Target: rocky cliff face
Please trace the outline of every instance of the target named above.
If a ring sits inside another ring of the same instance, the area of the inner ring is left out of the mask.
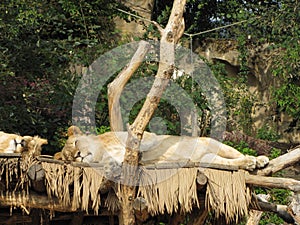
[[[276,54],[276,50],[270,50],[270,44],[265,44],[261,46],[253,48],[249,48],[248,53],[248,57],[249,57],[247,65],[249,68],[249,72],[247,75],[247,85],[249,92],[254,98],[255,100],[251,116],[253,123],[253,130],[256,131],[264,126],[272,127],[282,138],[282,141],[288,142],[299,143],[300,141],[300,135],[296,128],[296,124],[293,124],[293,119],[286,114],[278,111],[276,106],[272,100],[272,89],[277,87],[281,84],[279,78],[273,76],[270,70],[272,62],[272,55]],[[196,47],[195,52],[204,57],[210,61],[220,61],[226,64],[226,69],[229,75],[230,76],[238,79],[240,75],[238,73],[240,65],[239,58],[240,54],[238,50],[236,41],[232,40],[209,40]]]
[[[115,18],[116,29],[120,31],[120,32],[123,36],[136,37],[140,37],[145,32],[144,27],[144,26],[149,24],[150,23],[144,20],[127,22],[124,20],[120,18]],[[139,16],[148,20],[151,20],[151,16],[154,2],[154,0],[130,0],[132,1],[121,0],[120,2],[122,3],[131,9],[138,13]],[[135,19],[137,18],[133,18],[131,19]]]

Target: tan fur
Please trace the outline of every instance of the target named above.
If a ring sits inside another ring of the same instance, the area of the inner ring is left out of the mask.
[[[34,155],[38,155],[41,154],[42,146],[43,145],[48,143],[46,139],[43,139],[37,136],[32,137],[30,136],[22,136],[15,134],[6,133],[1,131],[0,134],[0,153],[21,153],[25,151],[29,151],[34,152]]]
[[[265,166],[268,162],[268,158],[264,156],[256,157],[243,155],[235,149],[211,138],[205,137],[190,137],[184,136],[158,135],[144,131],[144,133],[140,148],[142,153],[141,163],[145,164],[161,162],[184,161],[215,163],[227,165],[235,165],[242,169],[253,170],[258,166],[261,167]],[[63,160],[74,160],[86,162],[110,162],[112,159],[119,163],[123,161],[125,150],[125,145],[127,137],[127,132],[108,132],[97,136],[95,135],[85,135],[77,132],[77,134],[72,133],[69,137],[62,151],[58,156],[61,155]]]

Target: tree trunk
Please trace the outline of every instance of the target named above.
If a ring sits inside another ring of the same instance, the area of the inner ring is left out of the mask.
[[[136,187],[138,180],[138,167],[140,156],[139,148],[143,133],[146,127],[158,105],[163,92],[165,89],[174,70],[175,52],[175,46],[182,35],[184,31],[184,23],[183,14],[185,3],[185,1],[175,0],[173,6],[171,14],[167,25],[165,29],[161,31],[160,52],[160,61],[158,71],[153,85],[148,95],[142,108],[134,122],[128,129],[128,136],[125,155],[123,163],[122,178],[123,183],[121,186],[121,190],[120,194],[121,198],[121,203],[120,224],[135,224],[135,219],[133,206],[132,204],[136,194]]]

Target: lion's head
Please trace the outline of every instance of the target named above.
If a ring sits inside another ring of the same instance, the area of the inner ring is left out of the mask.
[[[43,139],[37,136],[32,137],[30,136],[21,136],[17,134],[11,134],[3,132],[0,132],[0,152],[9,153],[18,153],[29,152],[33,152],[33,155],[39,155],[41,154],[42,146],[43,145],[48,143],[46,139]]]
[[[103,153],[102,155],[101,146],[102,146],[100,137],[99,136],[93,135],[87,135],[83,134],[79,128],[75,126],[71,126],[68,130],[68,138],[61,152],[56,153],[54,156],[55,159],[65,160],[69,161],[90,162],[94,162],[99,161],[102,157]]]
[[[70,126],[72,127],[69,127],[67,132],[68,136],[68,139],[67,139],[63,148],[61,152],[56,153],[54,156],[55,159],[59,159],[63,160],[74,161],[77,150],[76,149],[76,143],[78,136],[82,135],[82,134],[81,130],[78,127],[74,126]]]

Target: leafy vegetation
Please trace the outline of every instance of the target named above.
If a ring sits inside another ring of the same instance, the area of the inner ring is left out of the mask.
[[[52,153],[62,148],[65,131],[71,123],[73,97],[80,78],[82,68],[89,65],[101,54],[120,44],[114,25],[113,18],[117,15],[131,21],[127,16],[116,11],[116,7],[125,8],[116,1],[100,0],[1,0],[0,8],[0,130],[8,132],[32,135],[39,135],[49,140],[48,152]],[[233,39],[239,43],[240,61],[239,79],[234,79],[228,76],[223,63],[215,62],[209,65],[223,88],[228,112],[228,130],[239,129],[251,134],[251,115],[255,96],[249,94],[246,76],[249,72],[249,47],[254,48],[269,42],[268,51],[273,52],[270,72],[280,81],[272,89],[272,101],[279,113],[286,113],[293,118],[294,127],[299,129],[300,109],[300,54],[300,12],[299,1],[290,0],[278,1],[271,0],[261,1],[245,0],[211,1],[188,0],[185,13],[186,33],[193,34],[213,29],[212,31],[195,37],[193,41],[201,41],[206,38]],[[158,133],[178,134],[182,133],[180,117],[176,108],[167,101],[162,101],[147,129],[154,130]],[[198,105],[198,117],[204,120],[210,115],[210,108],[200,87],[194,83],[192,77],[182,77],[175,81]],[[96,110],[97,133],[103,133],[110,130],[108,118],[107,91],[105,87],[99,94]],[[172,0],[155,1],[152,18],[164,27],[170,14]],[[127,123],[133,121],[142,105],[143,99],[136,101],[136,92],[133,85],[132,90],[128,90],[126,97],[122,96],[121,103],[136,102],[132,108]],[[270,193],[272,202],[286,204],[290,192],[279,189],[256,189],[257,193]],[[135,79],[153,77],[157,70],[157,64],[146,61],[135,75]],[[266,124],[256,133],[256,137],[265,140],[275,141],[279,138],[276,132]],[[265,213],[261,224],[281,224],[282,220],[273,214]],[[245,154],[252,155],[258,154],[242,142],[236,145],[227,142]],[[145,37],[155,38],[160,37],[154,25],[148,25]],[[190,105],[178,96],[171,96],[174,103],[187,103],[181,107],[190,107]],[[282,152],[274,148],[270,153],[270,158],[278,157]],[[209,123],[204,129],[201,135],[209,135]],[[240,22],[238,25],[220,29],[215,28]],[[189,41],[187,36],[183,36],[182,43]],[[186,134],[190,128],[184,127]]]
[[[39,135],[50,140],[49,148],[56,149],[61,147],[60,138],[71,120],[72,100],[80,76],[73,72],[75,65],[88,65],[101,53],[115,44],[111,37],[114,33],[114,27],[112,19],[114,12],[113,8],[117,3],[103,0],[91,1],[57,0],[49,1],[32,0],[28,1],[20,0],[15,1],[5,0],[0,3],[0,82],[1,86],[0,91],[1,98],[0,103],[0,130],[17,133],[32,135]]]
[[[73,96],[80,78],[74,71],[90,64],[96,57],[119,44],[114,26],[113,19],[117,14],[130,22],[130,17],[114,10],[118,7],[125,8],[114,1],[100,0],[91,1],[59,0],[44,1],[36,0],[4,0],[0,5],[0,28],[1,32],[0,43],[0,74],[1,88],[0,129],[9,132],[34,135],[38,134],[51,140],[49,148],[55,149],[61,146],[59,139],[71,122],[71,112]],[[264,43],[273,43],[268,50],[275,50],[271,72],[281,80],[279,86],[273,88],[273,102],[280,112],[285,112],[292,116],[296,125],[300,114],[299,100],[300,96],[299,81],[299,2],[290,0],[280,1],[207,1],[189,0],[185,10],[186,32],[190,34],[205,31],[240,21],[237,25],[215,30],[201,35],[195,36],[194,41],[200,41],[209,37],[222,39],[224,38],[238,40],[241,57],[240,79],[235,80],[227,76],[223,63],[210,64],[211,68],[218,79],[224,91],[228,112],[228,129],[240,129],[251,134],[251,112],[255,97],[249,94],[246,77],[248,70],[247,62],[248,56],[247,45],[258,46]],[[180,134],[180,119],[176,108],[172,107],[166,102],[161,102],[155,116],[163,119],[158,124],[164,124],[161,128],[171,134]],[[195,86],[191,78],[181,78],[177,82],[192,98],[197,103],[199,119],[208,115],[210,110],[200,87]],[[109,126],[106,90],[102,90],[99,96],[96,108],[96,121],[98,126]],[[172,0],[155,1],[152,18],[164,26],[170,13]],[[148,62],[136,73],[136,78],[155,75],[157,65]],[[142,104],[142,100],[137,103],[130,113],[129,122],[136,116]],[[153,38],[157,37],[154,26],[149,25],[147,36]],[[259,131],[257,135],[263,138],[269,132]],[[182,40],[183,44],[188,39],[186,35]],[[204,134],[209,134],[209,129],[205,128]]]

